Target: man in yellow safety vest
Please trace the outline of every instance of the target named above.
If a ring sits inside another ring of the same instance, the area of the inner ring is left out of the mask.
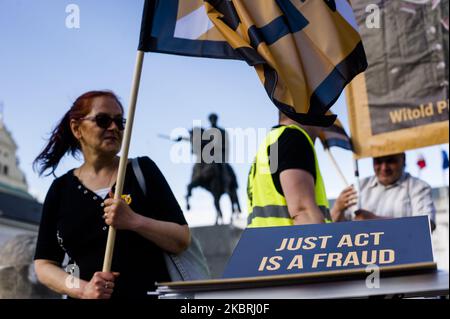
[[[280,118],[279,125],[273,128],[259,148],[254,162],[249,173],[247,190],[248,200],[248,227],[265,227],[312,224],[331,222],[327,197],[314,146],[314,142],[321,128],[312,126],[304,126],[292,120],[280,112]]]

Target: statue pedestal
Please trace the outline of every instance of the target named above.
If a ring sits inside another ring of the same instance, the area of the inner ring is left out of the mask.
[[[192,233],[200,242],[210,270],[212,278],[221,278],[229,259],[241,236],[243,229],[237,228],[231,225],[217,225],[215,226],[208,226],[191,228]]]

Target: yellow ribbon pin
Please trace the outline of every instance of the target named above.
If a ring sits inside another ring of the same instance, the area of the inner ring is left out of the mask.
[[[125,204],[130,205],[132,201],[131,195],[129,194],[124,194],[120,197],[127,203]]]

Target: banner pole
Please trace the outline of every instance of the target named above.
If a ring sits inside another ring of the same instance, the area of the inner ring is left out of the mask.
[[[334,157],[329,148],[326,148],[325,151],[328,155],[336,170],[340,176],[342,180],[345,185],[345,187],[348,187],[350,185],[342,171],[336,161]]]
[[[120,199],[123,191],[126,169],[128,162],[128,156],[131,137],[135,113],[137,99],[138,95],[144,57],[144,51],[137,51],[135,67],[129,103],[129,107],[127,119],[122,145],[122,153],[120,159],[118,174],[115,191],[114,199]],[[110,272],[116,235],[116,231],[114,227],[110,226],[109,228],[107,241],[103,265],[102,272]]]
[[[448,202],[450,195],[449,187],[447,186],[448,180],[446,174],[446,170],[442,170],[443,184],[443,188],[444,197],[446,198],[445,201]],[[446,205],[447,211],[447,213],[450,212],[450,208]]]
[[[361,200],[361,187],[359,169],[358,160],[356,159],[353,160],[354,169],[354,173],[356,181],[356,185],[358,197],[357,202],[357,210],[361,209],[362,205]]]

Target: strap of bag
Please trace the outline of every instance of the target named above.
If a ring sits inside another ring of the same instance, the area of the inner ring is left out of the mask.
[[[182,280],[186,280],[187,274],[186,274],[182,265],[177,258],[173,258],[172,254],[164,253],[164,257],[167,265],[170,265],[170,262],[175,263],[177,272],[176,270],[175,274],[173,267],[168,267],[169,272],[173,280],[174,276],[178,277]],[[145,179],[137,158],[131,159],[133,171],[142,191],[143,191],[144,195],[147,195],[147,191]]]
[[[137,158],[133,158],[131,161],[133,170],[139,184],[145,196],[147,194],[145,179],[143,173],[141,169]]]
[[[187,251],[184,252],[179,256],[169,253],[164,253],[164,257],[169,274],[173,281],[202,279],[206,279],[210,278],[210,272],[199,242],[195,237],[191,236],[191,244]],[[145,179],[137,158],[131,159],[131,161],[134,174],[144,194],[147,195],[147,189]]]

